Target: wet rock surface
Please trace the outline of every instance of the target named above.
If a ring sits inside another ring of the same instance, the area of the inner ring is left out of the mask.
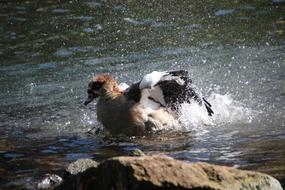
[[[97,167],[99,164],[99,163],[91,159],[80,159],[70,164],[69,165],[66,170],[65,175],[69,175],[70,174],[74,175],[84,171],[88,169],[89,168],[93,167]]]
[[[62,182],[62,178],[60,176],[53,174],[46,174],[37,184],[37,189],[49,189],[53,188],[58,185]]]
[[[103,162],[97,166],[96,164],[83,172],[80,172],[75,175],[71,175],[65,179],[63,183],[56,188],[57,190],[66,189],[82,189],[86,190],[93,189],[100,189],[104,190],[111,189],[115,190],[158,189],[171,189],[220,190],[238,189],[249,190],[282,190],[280,183],[274,178],[268,175],[262,173],[250,171],[241,170],[230,167],[214,165],[200,162],[196,163],[190,163],[181,161],[165,156],[158,156],[123,157],[114,157]]]

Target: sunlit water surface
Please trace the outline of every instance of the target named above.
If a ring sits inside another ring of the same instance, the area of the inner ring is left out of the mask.
[[[63,168],[69,163],[80,158],[91,158],[100,161],[113,156],[128,155],[133,149],[138,148],[149,154],[166,154],[178,159],[190,161],[204,161],[264,172],[274,176],[285,184],[285,33],[285,10],[284,1],[253,1],[247,4],[237,1],[233,3],[214,1],[203,3],[199,1],[182,1],[178,3],[132,2],[123,3],[92,1],[68,1],[60,3],[49,1],[41,3],[30,1],[1,3],[0,50],[1,63],[0,68],[0,106],[0,185],[5,188],[35,188],[34,182],[45,173],[62,173]],[[96,121],[95,103],[86,107],[82,104],[86,97],[86,87],[91,75],[104,72],[110,73],[121,82],[131,83],[137,81],[145,74],[154,70],[173,70],[177,69],[187,69],[195,84],[212,105],[215,115],[209,118],[199,106],[182,104],[180,120],[183,125],[177,129],[140,138],[112,138],[102,134],[96,135],[87,133],[90,129],[103,127]]]

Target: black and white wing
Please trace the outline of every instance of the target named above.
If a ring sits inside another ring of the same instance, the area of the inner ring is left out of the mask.
[[[125,93],[128,98],[140,103],[146,107],[148,107],[151,109],[157,109],[162,106],[170,108],[175,111],[179,106],[181,104],[185,102],[190,103],[195,100],[200,106],[205,106],[209,116],[213,115],[213,110],[211,109],[211,105],[206,99],[201,96],[192,84],[192,80],[190,79],[187,71],[183,70],[174,71],[160,72],[154,71],[144,76],[140,82],[134,84],[125,91]]]

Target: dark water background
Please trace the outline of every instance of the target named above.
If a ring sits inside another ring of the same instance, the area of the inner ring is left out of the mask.
[[[219,1],[215,0],[201,1],[85,1],[51,1],[1,1],[0,24],[0,165],[0,187],[7,189],[22,188],[34,189],[34,180],[46,173],[60,173],[67,164],[79,158],[92,158],[101,161],[112,156],[128,155],[131,150],[138,148],[149,154],[164,153],[181,160],[196,161],[204,161],[264,172],[274,176],[285,184],[285,0],[260,1]],[[215,116],[209,125],[202,122],[187,121],[191,117],[184,114],[182,118],[187,125],[184,130],[142,138],[112,139],[106,137],[90,135],[86,133],[90,128],[99,126],[96,120],[95,106],[84,107],[83,102],[86,96],[86,85],[92,73],[110,72],[122,82],[138,81],[142,75],[154,70],[172,70],[175,69],[188,69],[195,83],[214,105]]]

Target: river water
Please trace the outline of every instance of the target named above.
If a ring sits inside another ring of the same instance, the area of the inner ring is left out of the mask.
[[[113,156],[128,155],[133,149],[138,148],[149,154],[165,154],[181,160],[194,161],[203,161],[263,172],[274,176],[285,186],[285,4],[285,0],[259,1],[219,1],[215,0],[203,1],[121,1],[85,1],[13,1],[1,2],[0,51],[0,139],[0,186],[6,189],[35,188],[34,182],[45,173],[53,173],[62,174],[62,169],[69,163],[79,158],[91,158],[100,161]],[[183,105],[180,119],[184,125],[181,129],[141,138],[112,138],[101,135],[87,134],[88,129],[101,127],[96,120],[94,103],[86,108],[83,104],[86,97],[86,88],[91,74],[109,72],[120,81],[129,83],[137,81],[145,74],[154,70],[173,70],[183,69],[188,70],[195,84],[212,104],[215,114],[212,118],[204,117],[197,108]]]

